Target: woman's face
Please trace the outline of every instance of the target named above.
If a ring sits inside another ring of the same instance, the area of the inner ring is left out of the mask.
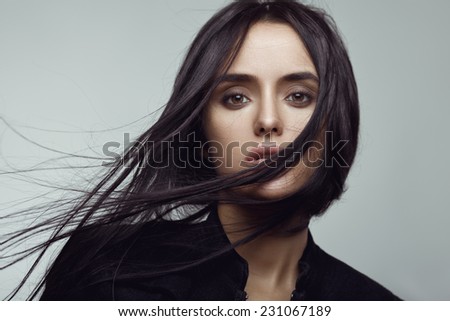
[[[257,164],[285,147],[297,137],[306,125],[315,108],[319,87],[317,72],[311,59],[298,34],[288,24],[268,22],[258,22],[250,29],[236,58],[227,72],[225,79],[215,90],[206,109],[204,116],[204,127],[206,138],[210,143],[210,159],[215,159],[216,170],[219,175],[231,174]],[[310,172],[304,163],[300,162],[282,176],[268,182],[255,184],[239,189],[241,193],[255,198],[276,200],[292,195],[301,187]]]

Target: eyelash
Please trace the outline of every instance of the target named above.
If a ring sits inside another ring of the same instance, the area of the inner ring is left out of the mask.
[[[289,94],[288,97],[290,97],[294,95],[299,94],[304,97],[306,97],[306,102],[300,102],[301,106],[296,106],[299,107],[303,107],[307,106],[313,102],[314,98],[314,96],[310,93],[306,91],[296,91]]]
[[[236,107],[240,107],[241,105],[230,104],[229,100],[234,97],[239,96],[245,97],[249,102],[250,100],[246,95],[241,92],[233,92],[226,95],[222,98],[222,103],[226,106]]]
[[[237,96],[241,96],[245,98],[246,98],[246,100],[250,101],[250,100],[244,93],[236,91],[237,92],[233,92],[226,95],[222,98],[222,103],[226,106],[237,108],[241,107],[243,105],[248,102],[246,102],[241,104],[233,104],[229,102],[230,99]],[[313,95],[306,91],[295,91],[291,93],[284,99],[287,101],[292,101],[295,106],[295,101],[286,99],[294,95],[299,94],[305,97],[306,97],[307,101],[300,104],[294,107],[304,107],[308,105],[312,102],[314,98]]]

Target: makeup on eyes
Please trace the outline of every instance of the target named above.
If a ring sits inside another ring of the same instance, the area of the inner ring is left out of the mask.
[[[316,95],[313,91],[304,89],[297,86],[297,88],[291,89],[286,96],[284,100],[288,102],[295,107],[305,107],[314,102],[316,98]],[[244,91],[239,89],[233,89],[226,92],[220,99],[221,104],[227,107],[238,108],[242,107],[246,104],[252,101]],[[234,103],[232,99],[236,99]]]

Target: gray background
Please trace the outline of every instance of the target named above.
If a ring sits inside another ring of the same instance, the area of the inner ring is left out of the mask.
[[[450,188],[450,155],[446,125],[450,118],[449,104],[450,46],[448,39],[450,2],[443,0],[424,1],[396,0],[364,1],[356,0],[318,1],[312,3],[327,10],[335,19],[347,43],[359,86],[362,118],[361,143],[356,163],[348,180],[348,191],[324,216],[313,223],[312,232],[318,244],[328,252],[375,279],[403,298],[410,300],[450,300],[449,212],[447,208]],[[165,103],[169,95],[175,73],[188,46],[201,25],[227,1],[98,1],[9,1],[1,0],[0,5],[0,114],[18,131],[33,141],[54,149],[92,155],[101,154],[101,145],[107,141],[122,141],[125,132],[135,135],[152,124],[154,117],[146,115]],[[59,155],[31,144],[0,123],[1,157],[3,169],[9,164],[25,168]],[[24,182],[17,176],[11,177],[0,176],[0,188],[2,208],[40,192],[39,186]],[[0,297],[4,297],[31,263],[23,262],[0,273]],[[45,179],[74,182],[74,173],[45,172]],[[1,221],[0,231],[10,230],[17,223]]]

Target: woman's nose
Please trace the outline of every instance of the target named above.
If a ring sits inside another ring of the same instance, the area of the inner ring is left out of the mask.
[[[283,125],[278,112],[276,103],[272,101],[265,103],[261,103],[259,110],[258,108],[256,119],[254,125],[254,131],[257,136],[264,136],[270,133],[270,135],[281,135],[283,131]]]

